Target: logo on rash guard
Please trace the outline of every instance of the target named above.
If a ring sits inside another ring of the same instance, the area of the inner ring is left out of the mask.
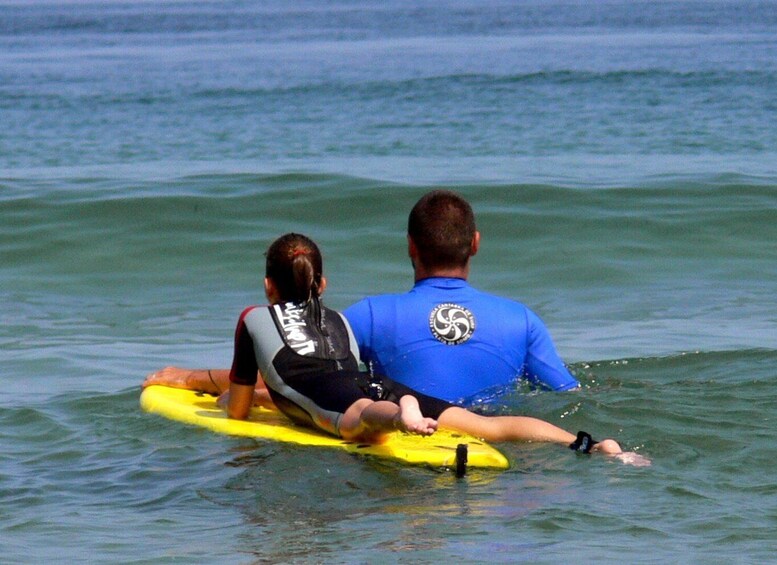
[[[430,315],[429,322],[430,328],[432,333],[436,339],[448,345],[458,345],[463,343],[470,339],[474,332],[475,328],[475,319],[472,313],[467,309],[459,305],[450,303],[443,303],[434,308]]]
[[[300,355],[307,355],[316,351],[316,343],[307,331],[307,327],[303,315],[303,309],[291,302],[283,305],[274,305],[275,312],[282,328],[284,332],[286,343]]]

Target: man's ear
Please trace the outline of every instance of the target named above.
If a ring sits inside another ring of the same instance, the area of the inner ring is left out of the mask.
[[[411,259],[415,260],[418,256],[418,250],[416,245],[410,235],[407,236],[408,246],[408,254]]]
[[[319,287],[319,296],[323,294],[327,286],[327,281],[326,277],[322,276],[320,282],[318,289]]]
[[[470,256],[472,256],[476,255],[479,249],[480,243],[480,233],[479,231],[475,231],[472,241],[471,246],[471,252]]]

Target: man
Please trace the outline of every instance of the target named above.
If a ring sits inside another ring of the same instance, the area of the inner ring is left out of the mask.
[[[574,389],[580,384],[568,371],[559,357],[549,334],[539,317],[522,304],[476,290],[467,283],[471,259],[478,251],[480,240],[471,206],[459,194],[438,189],[423,196],[411,211],[408,223],[408,249],[415,273],[415,285],[408,293],[368,297],[346,309],[344,313],[354,332],[362,360],[376,373],[385,375],[424,394],[466,405],[480,393],[505,387],[521,378],[557,391]]]

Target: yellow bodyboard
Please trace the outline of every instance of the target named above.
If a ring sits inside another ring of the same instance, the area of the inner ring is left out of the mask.
[[[169,419],[202,427],[218,433],[314,446],[338,448],[353,453],[392,459],[411,464],[456,469],[458,474],[463,474],[463,458],[468,468],[508,469],[510,463],[501,452],[481,440],[461,433],[439,430],[431,436],[421,436],[395,432],[382,444],[366,444],[344,440],[295,424],[278,411],[257,407],[252,408],[249,419],[242,421],[228,418],[223,410],[216,405],[216,398],[210,395],[188,390],[155,385],[142,390],[140,405],[144,411],[160,415]],[[467,454],[462,456],[464,448]]]

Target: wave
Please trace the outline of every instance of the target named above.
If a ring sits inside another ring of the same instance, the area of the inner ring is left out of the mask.
[[[673,386],[716,383],[722,386],[744,384],[774,386],[772,376],[777,363],[777,349],[765,348],[750,348],[746,349],[688,351],[670,355],[651,357],[629,357],[573,364],[571,368],[578,378],[588,387],[595,387],[602,378],[608,380],[607,385],[616,387],[649,386]]]
[[[777,72],[769,70],[733,69],[691,71],[657,68],[618,69],[594,71],[564,69],[491,74],[454,72],[417,78],[385,77],[377,80],[370,76],[347,79],[321,77],[287,78],[277,83],[266,81],[259,85],[243,86],[234,84],[216,87],[195,88],[183,94],[172,85],[150,91],[114,93],[93,92],[74,98],[71,92],[59,93],[55,91],[13,91],[0,92],[0,107],[11,108],[18,104],[43,103],[50,108],[71,108],[76,104],[88,102],[106,107],[121,105],[165,106],[184,99],[215,101],[232,105],[274,96],[339,97],[363,101],[375,97],[400,99],[434,97],[448,88],[477,92],[479,96],[505,96],[504,89],[521,86],[538,88],[571,87],[600,89],[617,88],[643,88],[655,92],[664,88],[664,94],[680,90],[691,93],[698,89],[749,88],[756,92],[773,90],[777,85]]]
[[[87,240],[99,233],[118,235],[135,231],[134,241],[172,236],[208,240],[211,235],[243,232],[267,223],[270,214],[281,225],[284,219],[348,232],[360,224],[404,217],[418,194],[436,186],[404,184],[333,174],[300,172],[276,174],[202,174],[158,180],[141,180],[89,177],[37,181],[23,178],[0,179],[0,212],[5,220],[0,232],[5,249],[13,240],[26,241],[31,249],[46,242]],[[718,249],[724,256],[738,252],[766,258],[774,230],[773,214],[777,208],[777,179],[728,174],[709,177],[660,176],[640,186],[583,187],[540,184],[470,183],[447,184],[470,198],[486,226],[505,220],[518,222],[525,237],[542,231],[543,222],[553,221],[557,238],[589,233],[590,244],[609,246],[617,242],[602,236],[609,234],[622,241],[662,242],[671,242],[675,249]]]

